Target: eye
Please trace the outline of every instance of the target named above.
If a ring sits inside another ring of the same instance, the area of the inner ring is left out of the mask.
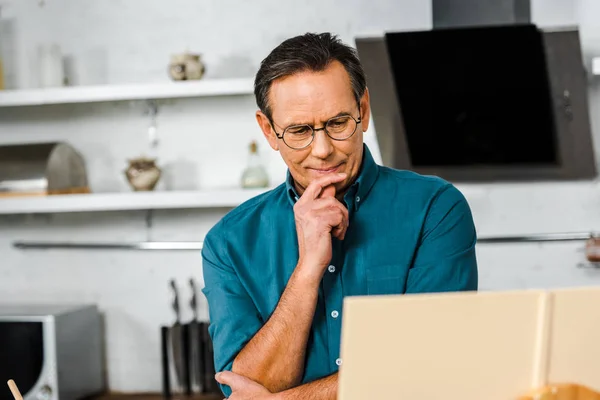
[[[336,129],[343,128],[348,125],[350,118],[348,117],[339,117],[329,121],[327,125],[329,128]]]
[[[301,126],[295,126],[289,127],[286,129],[286,133],[297,135],[310,134],[311,129],[309,126],[303,125],[299,125]]]

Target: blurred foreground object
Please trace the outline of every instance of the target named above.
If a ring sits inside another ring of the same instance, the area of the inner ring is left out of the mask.
[[[576,384],[600,392],[600,310],[593,306],[600,303],[600,287],[547,290],[525,290],[384,296],[347,297],[344,302],[344,317],[342,331],[342,364],[340,370],[339,400],[355,400],[385,398],[387,394],[394,393],[394,398],[417,400],[433,399],[490,400],[518,399],[560,382],[561,392],[570,393],[566,386]],[[389,318],[399,314],[403,318]],[[559,396],[555,399],[572,399]],[[579,400],[587,397],[572,397]]]
[[[520,398],[519,400],[600,400],[600,393],[583,386],[575,384],[564,384],[560,385],[550,385],[535,391],[528,395]]]
[[[70,144],[58,142],[51,143],[40,143],[17,145],[6,145],[0,146],[0,197],[9,196],[90,193],[84,159]]]
[[[14,400],[23,400],[22,396],[14,380],[10,379],[7,383],[11,392],[13,396]]]

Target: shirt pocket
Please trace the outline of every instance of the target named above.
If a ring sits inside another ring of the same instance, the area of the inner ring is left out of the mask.
[[[367,275],[367,295],[374,295],[400,294],[404,293],[406,281],[406,269],[397,264],[385,264],[369,267]]]

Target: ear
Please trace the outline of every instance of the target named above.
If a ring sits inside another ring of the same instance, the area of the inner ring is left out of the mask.
[[[367,131],[369,126],[371,113],[370,106],[370,97],[368,88],[366,88],[364,93],[360,101],[360,107],[363,133]]]
[[[269,143],[273,150],[278,151],[279,149],[279,142],[275,133],[273,130],[271,123],[268,117],[263,113],[260,110],[256,112],[256,119],[265,137]]]

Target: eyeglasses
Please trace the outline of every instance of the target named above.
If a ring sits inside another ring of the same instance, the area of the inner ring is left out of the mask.
[[[313,142],[316,132],[322,130],[333,140],[340,141],[346,140],[353,136],[359,123],[361,122],[361,118],[356,119],[349,115],[342,115],[329,119],[322,128],[315,128],[311,125],[305,124],[289,126],[280,134],[275,130],[273,122],[271,121],[272,128],[278,138],[283,140],[286,145],[292,149],[297,150],[303,149],[307,147]]]

